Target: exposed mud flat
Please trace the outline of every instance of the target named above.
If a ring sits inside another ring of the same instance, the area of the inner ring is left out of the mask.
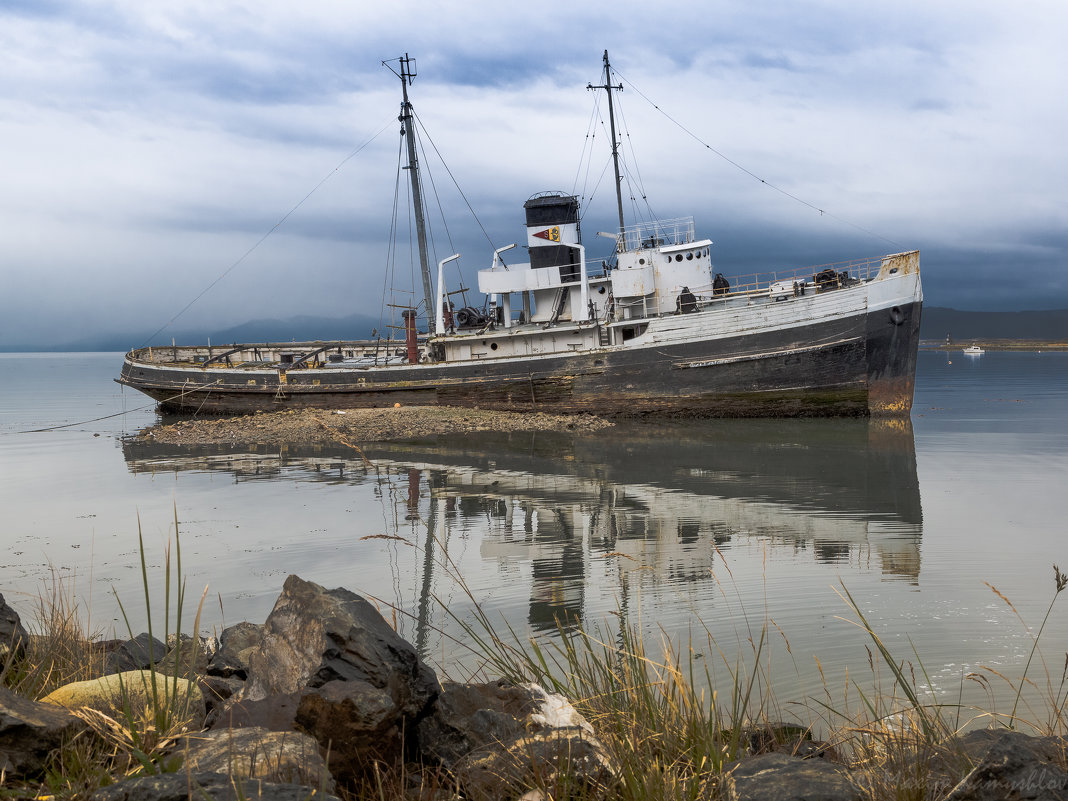
[[[171,424],[161,424],[145,429],[135,437],[136,441],[189,445],[229,444],[234,445],[267,444],[291,444],[364,443],[480,431],[593,431],[614,425],[610,421],[590,415],[562,415],[542,413],[488,411],[471,407],[406,407],[339,410],[335,411],[314,409],[261,413],[245,416],[186,420]]]

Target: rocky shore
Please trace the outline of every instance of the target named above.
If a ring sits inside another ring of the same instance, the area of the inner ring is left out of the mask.
[[[423,438],[436,435],[488,431],[593,431],[613,425],[610,421],[590,415],[563,415],[534,412],[507,412],[483,410],[476,408],[398,406],[393,408],[330,410],[311,409],[260,413],[239,417],[194,419],[149,427],[135,437],[136,441],[186,445],[248,445],[363,444],[368,442]]]
[[[442,681],[369,601],[343,588],[331,590],[290,575],[265,624],[239,623],[214,638],[176,640],[168,647],[147,635],[107,644],[104,677],[62,686],[38,702],[0,686],[0,798],[21,798],[19,787],[30,791],[48,770],[54,773],[75,741],[113,736],[106,721],[138,719],[125,704],[152,706],[150,684],[162,681],[178,725],[161,737],[159,712],[151,719],[158,739],[150,755],[137,751],[142,775],[116,778],[84,796],[101,801],[203,799],[327,799],[364,797],[359,788],[378,787],[374,797],[541,801],[553,798],[613,799],[625,783],[642,780],[621,770],[617,756],[569,700],[531,683]],[[774,798],[856,801],[885,797],[970,801],[1068,798],[1065,740],[998,729],[975,731],[915,756],[917,786],[882,792],[876,766],[852,763],[829,743],[814,741],[804,726],[755,721],[746,725],[734,759],[716,779],[713,796],[738,801]],[[7,667],[17,663],[27,631],[0,595],[0,641],[7,650]],[[382,788],[382,775],[404,776],[399,785]]]

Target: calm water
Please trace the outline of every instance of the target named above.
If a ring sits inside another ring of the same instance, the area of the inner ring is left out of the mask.
[[[677,425],[627,425],[583,437],[539,434],[471,436],[368,447],[368,463],[343,448],[242,450],[136,446],[122,438],[157,419],[147,400],[112,383],[122,361],[118,354],[0,355],[0,501],[4,510],[0,592],[28,617],[31,599],[53,571],[72,576],[97,628],[119,627],[116,594],[131,609],[142,609],[137,536],[139,519],[153,576],[158,576],[177,513],[190,597],[209,587],[203,619],[208,627],[266,617],[287,573],[372,596],[399,607],[397,626],[436,663],[459,673],[467,667],[460,628],[447,613],[468,619],[474,598],[497,621],[551,639],[557,617],[613,630],[624,620],[654,639],[692,645],[712,664],[717,683],[728,680],[723,664],[752,653],[748,641],[770,620],[771,644],[764,656],[780,699],[822,695],[824,679],[838,696],[847,679],[868,674],[866,640],[838,592],[847,587],[892,650],[905,659],[917,649],[937,691],[955,699],[964,673],[986,667],[1018,676],[1031,644],[1023,621],[1037,626],[1054,593],[1052,563],[1068,569],[1068,353],[988,353],[980,357],[921,352],[912,424],[859,421],[715,421]],[[1058,678],[1068,645],[1065,610],[1056,608],[1042,647]],[[1014,611],[986,583],[1012,601]]]

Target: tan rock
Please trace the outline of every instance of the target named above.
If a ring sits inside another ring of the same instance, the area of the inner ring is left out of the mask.
[[[181,678],[176,679],[146,670],[111,674],[99,679],[72,683],[59,688],[40,701],[73,710],[88,707],[113,717],[121,714],[127,702],[134,713],[152,706],[153,684],[160,703],[165,703],[166,698],[177,699],[177,703],[183,706],[190,719],[199,723],[205,717],[205,704],[203,696],[197,684]]]
[[[214,772],[241,779],[254,778],[305,785],[327,792],[334,792],[334,781],[327,769],[316,742],[311,736],[293,731],[279,732],[253,727],[202,732],[186,737],[182,742],[183,768],[199,772]]]

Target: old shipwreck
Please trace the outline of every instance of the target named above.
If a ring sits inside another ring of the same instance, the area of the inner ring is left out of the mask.
[[[912,404],[922,298],[918,251],[791,270],[725,278],[713,265],[711,240],[697,237],[692,217],[625,225],[612,97],[612,70],[605,52],[604,88],[608,93],[619,219],[611,258],[588,260],[581,229],[578,197],[565,193],[539,193],[525,202],[528,264],[505,263],[502,255],[516,245],[496,249],[489,267],[478,272],[478,289],[486,298],[483,307],[454,309],[444,270],[453,255],[430,268],[412,111],[406,90],[415,74],[408,57],[399,60],[403,94],[400,119],[406,143],[424,297],[417,307],[403,310],[403,338],[273,344],[143,347],[126,354],[119,382],[151,396],[165,412],[236,413],[309,407],[332,408],[443,404],[498,409],[596,413],[614,415],[681,414],[704,416],[906,416]]]

